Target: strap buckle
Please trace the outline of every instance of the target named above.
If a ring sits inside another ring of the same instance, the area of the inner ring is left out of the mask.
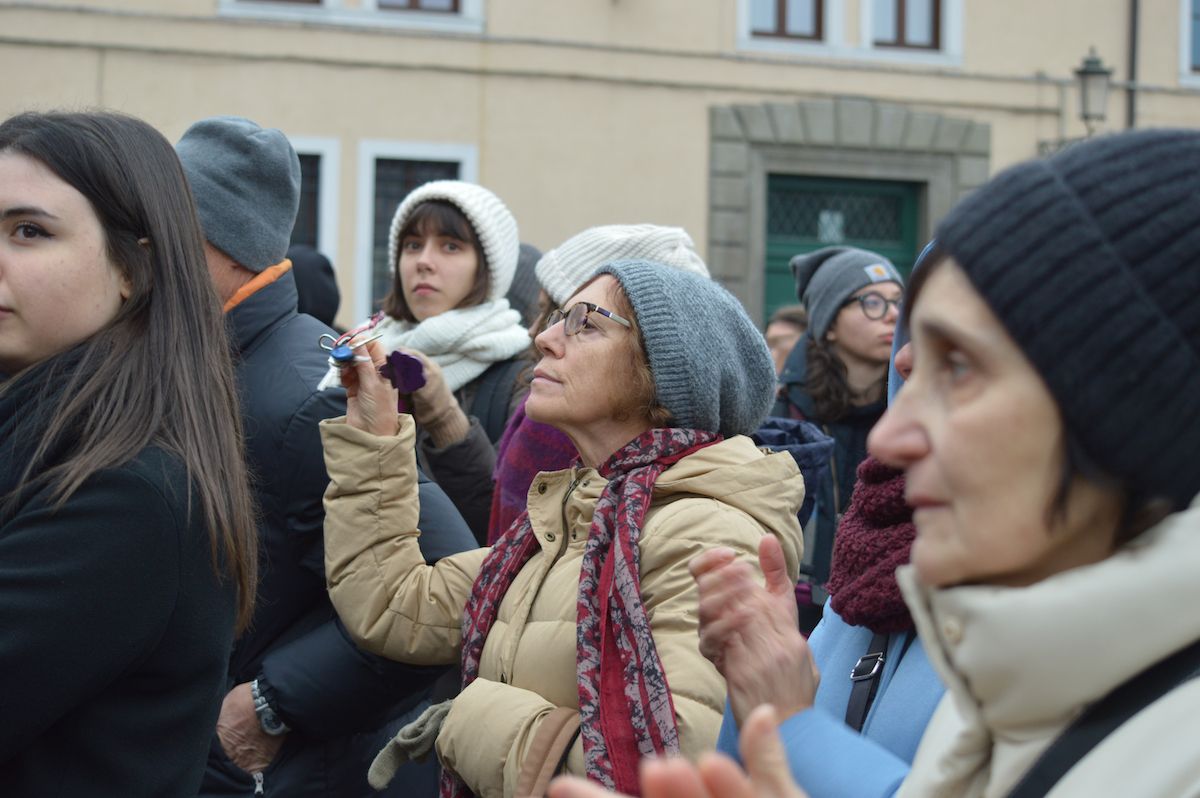
[[[877,676],[882,669],[885,662],[885,657],[883,652],[869,653],[862,656],[851,670],[850,675],[851,680],[855,682],[871,679]]]

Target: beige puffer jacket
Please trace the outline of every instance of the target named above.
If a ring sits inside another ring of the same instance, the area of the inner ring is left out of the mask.
[[[910,565],[896,573],[931,661],[948,688],[925,731],[910,773],[898,795],[916,798],[988,798],[1006,796],[1044,751],[1083,710],[1130,677],[1200,638],[1200,581],[1195,578],[1200,557],[1200,497],[1189,510],[1171,516],[1101,562],[1064,571],[1028,587],[964,586],[937,590],[920,585]],[[1048,797],[1137,796],[1141,798],[1200,796],[1200,678],[1195,678],[1146,707],[1102,741],[1050,790]]]
[[[594,508],[606,482],[594,469],[581,469],[539,474],[529,493],[529,513],[541,550],[522,569],[502,603],[482,654],[479,677],[456,698],[436,743],[442,764],[458,774],[475,794],[488,798],[513,795],[525,756],[546,756],[536,738],[541,722],[556,708],[578,709],[576,678],[576,601],[581,560]],[[326,496],[326,563],[331,599],[350,633],[368,650],[417,665],[458,662],[462,611],[487,549],[468,552],[426,566],[417,547],[417,495],[411,418],[403,416],[396,437],[374,437],[337,421],[321,423],[330,483]],[[700,551],[723,544],[757,567],[757,546],[764,533],[775,534],[783,545],[790,575],[796,577],[803,539],[795,516],[804,496],[802,476],[788,454],[765,454],[740,435],[696,452],[665,470],[658,479],[639,543],[642,594],[675,704],[683,753],[692,758],[714,747],[727,691],[721,676],[698,651],[697,591],[686,565]],[[576,741],[567,755],[566,771],[583,775],[582,744]]]

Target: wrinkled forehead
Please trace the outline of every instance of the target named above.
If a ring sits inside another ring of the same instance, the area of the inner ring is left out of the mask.
[[[623,295],[618,281],[611,274],[605,274],[597,277],[587,283],[573,294],[562,307],[568,308],[581,301],[590,302],[610,310],[615,310],[613,305],[617,304],[617,295]]]

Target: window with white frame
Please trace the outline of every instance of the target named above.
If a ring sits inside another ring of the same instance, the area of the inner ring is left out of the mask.
[[[388,237],[392,220],[398,205],[409,192],[428,181],[442,179],[458,179],[474,182],[477,178],[477,149],[469,145],[367,141],[359,146],[359,170],[357,263],[354,302],[354,317],[361,320],[374,312],[392,287],[392,271],[387,259]]]
[[[941,46],[941,0],[872,0],[873,44],[877,47],[939,50]]]
[[[218,12],[221,16],[326,23],[338,25],[438,30],[483,33],[484,0],[359,0],[351,4],[345,0],[218,0]]]
[[[824,40],[824,0],[750,0],[750,34],[755,37],[762,37],[819,41]]]
[[[1190,4],[1188,25],[1189,35],[1188,64],[1192,73],[1200,73],[1200,0],[1191,0]]]
[[[340,147],[337,139],[305,137],[289,137],[299,157],[301,168],[301,191],[300,204],[290,243],[311,246],[335,261],[338,255],[338,189],[340,181]]]

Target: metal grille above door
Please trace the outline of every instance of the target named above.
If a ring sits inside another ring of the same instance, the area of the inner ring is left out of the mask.
[[[789,266],[790,259],[795,255],[834,245],[854,246],[874,251],[888,258],[907,276],[918,251],[918,214],[921,184],[902,182],[800,177],[791,175],[768,175],[768,182],[764,313],[768,317],[778,306],[796,302],[794,282]]]

